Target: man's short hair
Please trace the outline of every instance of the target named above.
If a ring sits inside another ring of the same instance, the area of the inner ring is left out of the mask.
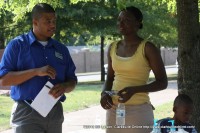
[[[184,94],[180,94],[175,98],[174,103],[174,108],[176,105],[176,107],[184,105],[193,105],[193,101],[192,100],[188,95]]]
[[[32,10],[32,19],[39,19],[42,13],[55,13],[55,12],[54,8],[50,5],[46,3],[39,3],[35,5]]]

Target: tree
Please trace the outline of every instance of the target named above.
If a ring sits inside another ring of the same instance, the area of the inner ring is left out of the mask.
[[[3,48],[4,46],[5,39],[4,34],[4,30],[3,26],[4,28],[5,19],[5,15],[3,9],[0,9],[0,19],[1,23],[0,32],[0,48]]]
[[[1,21],[0,30],[0,48],[4,48],[7,42],[11,39],[18,35],[28,31],[32,27],[31,22],[31,16],[30,11],[35,4],[36,3],[40,1],[38,0],[14,0],[16,1],[10,0],[1,0],[0,3],[0,23]],[[60,2],[51,1],[51,3],[58,7],[61,5]],[[47,0],[42,1],[45,2],[49,0]]]
[[[75,34],[76,35],[80,34],[79,35],[88,42],[92,40],[92,38],[95,38],[100,37],[101,39],[101,57],[100,61],[101,63],[101,81],[105,81],[104,62],[104,41],[106,36],[113,36],[114,31],[116,30],[115,26],[114,26],[116,22],[115,19],[117,14],[116,13],[117,8],[116,7],[116,2],[112,1],[113,2],[109,1],[102,0],[98,1],[90,1],[86,2],[80,1],[76,1],[76,3],[74,3],[66,5],[67,8],[64,8],[58,9],[60,15],[58,15],[63,17],[58,19],[62,20],[61,19],[69,20],[69,24],[69,27],[72,29],[73,27],[73,30],[69,30],[67,31],[72,31],[71,36]],[[70,11],[71,13],[67,15],[61,15],[62,14]],[[83,36],[85,35],[90,35],[88,36]],[[74,22],[72,23],[70,23],[70,22]]]
[[[200,92],[200,36],[199,15],[198,4],[198,0],[176,0],[177,4],[178,26],[178,62],[179,66],[178,77],[178,85],[179,93],[183,93],[188,95],[193,99],[194,103],[194,113],[192,114],[192,118],[191,120],[198,130],[199,133],[200,131],[200,100],[200,96],[199,98]]]
[[[105,36],[112,35],[113,31],[113,29],[117,29],[114,27],[115,23],[116,23],[114,17],[118,14],[115,14],[117,9],[116,7],[116,3],[114,0],[108,1],[103,0],[97,1],[88,1],[82,2],[84,1],[67,0],[59,1],[59,3],[55,3],[54,1],[43,0],[39,2],[46,2],[54,6],[57,13],[57,17],[59,21],[57,26],[57,30],[55,36],[53,37],[59,40],[65,44],[73,44],[73,45],[82,43],[86,43],[93,38],[97,39],[97,36],[100,36],[102,41],[101,42],[101,50],[105,50],[103,48],[104,40]],[[27,25],[26,24],[30,18],[30,12],[32,8],[38,1],[33,0],[15,1],[9,1],[7,0],[3,2],[0,2],[0,10],[1,8],[2,3],[4,3],[3,9],[4,9],[11,12],[15,15],[14,20],[17,24],[21,23],[22,24]],[[101,59],[101,68],[103,77],[102,75],[102,81],[104,81],[104,71],[103,67],[104,65],[104,61],[105,60]],[[103,58],[103,55],[104,51],[101,51],[101,58]],[[17,6],[20,2],[21,7]]]
[[[21,1],[17,0],[16,1],[4,0],[5,1],[0,1],[0,9],[2,9],[10,12],[14,15],[11,17],[14,21],[11,21],[10,25],[22,25],[26,26],[28,21],[28,24],[31,24],[29,20],[30,18],[30,12],[35,4],[39,2],[45,2],[51,4],[55,9],[57,13],[58,19],[57,31],[55,37],[55,38],[59,40],[65,44],[73,44],[75,45],[83,43],[91,43],[95,42],[96,38],[96,36],[98,36],[102,33],[108,32],[107,33],[107,35],[113,31],[108,27],[114,27],[113,23],[111,24],[110,22],[115,14],[117,9],[114,0],[106,2],[105,0],[96,1],[94,0],[81,0],[83,1],[75,0],[64,0],[60,1],[42,0],[25,0]],[[3,11],[0,11],[0,15],[1,13]],[[29,29],[30,27],[32,25],[29,25]],[[26,31],[24,30],[22,29],[22,31]],[[7,17],[7,15],[4,16]]]
[[[116,21],[119,10],[120,3],[116,3],[116,0],[63,0],[59,1],[43,0],[18,0],[12,1],[8,0],[0,1],[0,8],[9,12],[14,16],[10,17],[13,21],[11,21],[7,24],[14,25],[20,25],[16,28],[10,28],[11,33],[15,32],[16,33],[21,34],[21,32],[29,29],[32,25],[26,25],[31,23],[27,17],[31,18],[30,17],[30,12],[35,4],[39,2],[46,2],[50,4],[55,8],[58,13],[58,21],[57,30],[55,38],[61,41],[62,43],[67,44],[79,45],[84,43],[91,44],[97,43],[97,36],[98,37],[104,35],[105,37],[105,41],[109,43],[109,38],[113,38],[113,35],[117,35],[116,28]],[[144,22],[144,27],[141,33],[143,36],[156,44],[163,46],[168,46],[172,47],[177,46],[176,42],[176,31],[175,27],[176,25],[175,16],[167,11],[167,2],[160,2],[163,0],[157,0],[156,2],[151,0],[121,0],[124,5],[120,6],[123,7],[126,5],[133,5],[139,7],[143,12],[145,17]],[[4,38],[8,38],[6,34]],[[22,29],[17,28],[22,26]],[[6,13],[6,18],[8,17]],[[12,35],[15,36],[14,34],[10,34]],[[23,27],[26,26],[26,28]]]
[[[140,32],[140,35],[145,38],[149,38],[147,39],[149,40],[159,47],[163,46],[168,47],[177,47],[177,38],[176,19],[176,13],[171,11],[172,8],[174,11],[174,7],[173,2],[168,2],[173,0],[170,0],[123,0],[118,0],[118,5],[120,8],[124,8],[126,6],[130,6],[132,5],[138,7],[142,12],[144,17],[143,22],[143,28]],[[170,12],[169,10],[170,8]]]

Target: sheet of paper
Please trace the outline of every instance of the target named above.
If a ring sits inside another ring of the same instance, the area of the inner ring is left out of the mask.
[[[52,95],[49,94],[50,89],[53,87],[53,84],[48,81],[44,86],[42,89],[31,104],[32,109],[33,108],[44,117],[46,117],[53,107],[57,102],[60,98],[59,96],[56,100]]]

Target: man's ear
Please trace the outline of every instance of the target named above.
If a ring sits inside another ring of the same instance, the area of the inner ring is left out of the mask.
[[[37,19],[33,19],[32,22],[34,26],[37,26],[38,20]]]

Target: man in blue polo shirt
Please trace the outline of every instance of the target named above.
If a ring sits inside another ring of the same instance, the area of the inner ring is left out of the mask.
[[[32,17],[33,29],[28,33],[17,37],[10,41],[7,46],[4,52],[0,65],[0,84],[3,86],[11,86],[11,98],[16,101],[12,111],[11,117],[11,121],[14,128],[15,133],[62,133],[63,112],[62,105],[60,101],[64,101],[65,99],[64,93],[69,93],[74,89],[77,82],[77,78],[75,74],[75,70],[76,68],[74,64],[67,48],[62,44],[51,38],[55,32],[56,28],[56,17],[55,10],[49,5],[45,3],[39,3],[33,7],[32,13]],[[50,90],[50,94],[55,98],[62,96],[59,101],[53,108],[47,116],[48,117],[43,117],[28,105],[27,103],[31,103],[43,87],[47,81],[51,82],[55,86]]]

